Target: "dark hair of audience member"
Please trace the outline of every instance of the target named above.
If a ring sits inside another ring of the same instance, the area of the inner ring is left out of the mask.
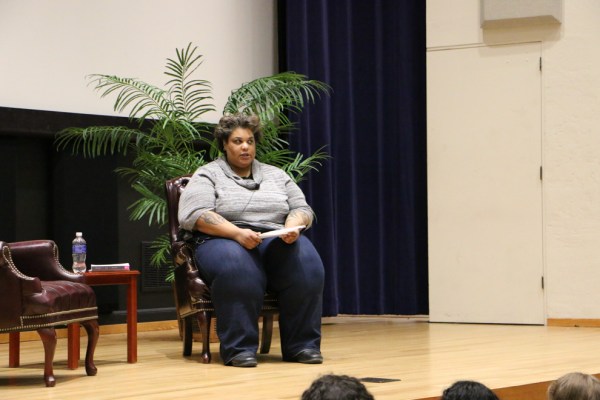
[[[305,390],[300,400],[374,400],[373,395],[369,393],[365,385],[356,378],[346,375],[326,374],[314,380],[309,388]]]
[[[441,400],[499,400],[495,393],[485,385],[479,382],[467,380],[462,380],[456,382],[444,390],[442,395]]]

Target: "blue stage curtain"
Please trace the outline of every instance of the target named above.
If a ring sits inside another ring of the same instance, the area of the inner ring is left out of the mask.
[[[427,217],[426,178],[426,119],[425,0],[280,0],[278,4],[280,70],[297,72],[328,83],[333,89],[330,97],[323,97],[295,117],[299,128],[289,137],[292,148],[307,155],[324,145],[332,158],[301,184],[317,216],[314,228],[306,232],[318,248],[326,267],[326,284],[324,298],[324,315],[349,314],[392,314],[415,315],[428,313]]]

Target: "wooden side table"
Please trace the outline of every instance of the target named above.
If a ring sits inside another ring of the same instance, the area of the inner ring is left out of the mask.
[[[84,273],[85,283],[91,286],[108,285],[127,285],[127,294],[126,298],[127,314],[127,363],[137,363],[137,280],[140,272],[136,270],[124,270],[122,271],[96,272],[88,272]],[[68,368],[75,369],[78,367],[80,356],[80,327],[78,323],[68,324]]]

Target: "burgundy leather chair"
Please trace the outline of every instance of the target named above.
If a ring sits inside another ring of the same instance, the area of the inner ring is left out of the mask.
[[[55,327],[77,322],[83,325],[88,335],[88,341],[85,364],[86,375],[96,375],[97,369],[94,364],[93,357],[99,334],[97,307],[95,294],[90,286],[83,283],[83,276],[71,273],[63,268],[58,259],[58,248],[52,240],[36,240],[31,241],[8,243],[0,241],[0,333],[11,333],[36,330],[40,336],[43,343],[45,355],[44,370],[44,380],[47,386],[54,386],[53,361],[57,341]],[[18,367],[18,340],[16,350],[16,356],[9,361],[10,367]]]
[[[181,324],[181,332],[183,339],[183,356],[191,356],[193,337],[193,322],[196,317],[202,338],[202,348],[201,359],[203,363],[210,363],[211,359],[210,346],[210,332],[211,320],[214,309],[211,299],[210,288],[201,280],[194,258],[194,249],[187,243],[179,239],[178,205],[180,196],[189,181],[191,174],[166,181],[165,186],[166,190],[170,240],[171,244],[171,254],[173,259],[175,282],[175,298],[178,317]],[[274,317],[279,312],[277,299],[275,295],[266,292],[261,314],[262,320],[262,332],[260,353],[264,354],[269,352],[271,343]]]

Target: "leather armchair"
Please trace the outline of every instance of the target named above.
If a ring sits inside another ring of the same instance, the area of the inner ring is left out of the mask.
[[[57,247],[53,241],[47,240],[8,243],[0,241],[0,333],[6,332],[17,335],[16,355],[11,354],[9,366],[18,368],[18,332],[36,330],[40,336],[43,343],[45,355],[44,370],[44,380],[47,386],[54,386],[53,361],[57,341],[55,327],[77,322],[82,324],[86,330],[88,338],[85,366],[87,375],[94,375],[98,372],[94,364],[93,357],[99,333],[96,297],[91,287],[83,283],[83,276],[71,273],[60,266]]]
[[[201,278],[194,257],[194,250],[191,245],[179,239],[178,205],[180,196],[189,181],[191,174],[169,180],[165,183],[167,203],[169,230],[169,235],[171,243],[171,253],[173,261],[175,280],[174,284],[177,313],[180,323],[183,340],[183,356],[191,356],[193,337],[193,322],[196,318],[202,338],[202,348],[201,359],[203,363],[210,363],[211,359],[210,346],[210,332],[211,320],[214,309],[211,298],[210,289]],[[264,354],[269,352],[271,343],[274,317],[278,312],[278,302],[275,295],[266,292],[261,314],[262,320],[262,332],[260,352]]]

